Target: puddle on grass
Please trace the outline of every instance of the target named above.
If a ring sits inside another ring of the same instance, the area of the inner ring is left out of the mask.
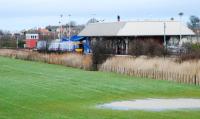
[[[146,99],[142,100],[124,101],[114,102],[101,105],[98,105],[97,108],[105,109],[120,110],[136,110],[153,111],[160,111],[171,110],[188,109],[200,109],[200,99],[184,99],[180,98],[182,99]]]

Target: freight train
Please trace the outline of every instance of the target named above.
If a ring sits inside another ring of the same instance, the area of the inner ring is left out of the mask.
[[[74,36],[69,39],[70,38],[65,38],[53,40],[38,40],[36,44],[35,49],[40,52],[46,51],[51,52],[72,52],[85,53],[89,53],[91,52],[89,40],[85,37]]]

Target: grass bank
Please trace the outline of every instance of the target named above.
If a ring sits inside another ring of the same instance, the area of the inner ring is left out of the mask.
[[[24,61],[0,57],[0,118],[11,119],[139,119],[167,119],[171,118],[182,119],[199,119],[200,115],[200,110],[183,110],[159,112],[137,111],[117,111],[97,109],[96,110],[95,105],[120,100],[126,100],[150,98],[200,98],[200,87],[184,85],[185,84],[176,84],[166,81],[153,80],[142,78],[144,79],[110,73],[100,72],[94,72],[54,65],[35,62]]]
[[[133,76],[134,76],[157,79],[174,81],[174,82],[191,84],[196,85],[200,85],[200,60],[194,60],[182,62],[178,62],[175,58],[165,58],[159,57],[155,58],[143,57],[137,57],[137,58],[129,56],[116,56],[108,59],[102,64],[99,64],[98,67],[100,71],[111,72]],[[36,61],[43,62],[51,64],[56,64],[65,66],[70,67],[78,68],[87,70],[91,70],[94,69],[93,64],[92,66],[93,61],[94,57],[93,59],[91,55],[85,55],[72,53],[58,54],[44,54],[27,50],[19,50],[1,49],[0,52],[0,56],[13,57],[11,58],[18,59]],[[101,60],[101,56],[95,59],[97,60]]]

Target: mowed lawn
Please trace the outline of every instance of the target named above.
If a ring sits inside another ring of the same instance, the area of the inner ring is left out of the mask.
[[[119,111],[99,109],[95,108],[96,105],[114,101],[153,98],[200,98],[200,87],[190,85],[178,84],[166,81],[162,81],[124,76],[112,73],[96,72],[87,71],[59,66],[46,64],[35,62],[24,61],[0,57],[0,119],[72,119],[200,119],[200,110],[188,110],[166,111],[161,112],[141,111]]]

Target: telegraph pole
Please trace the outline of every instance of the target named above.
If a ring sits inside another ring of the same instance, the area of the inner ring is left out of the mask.
[[[165,50],[167,46],[166,39],[166,22],[164,22],[164,44]]]
[[[180,40],[179,43],[181,41],[182,37],[182,16],[185,14],[182,12],[179,13],[180,19],[180,30],[179,28],[180,32]]]
[[[168,53],[167,48],[166,33],[166,22],[164,22],[163,26],[164,24],[164,56],[165,58],[167,51]]]
[[[60,28],[59,33],[59,39],[61,39],[61,22],[59,20],[59,25],[60,27],[59,30]]]
[[[62,39],[62,21],[61,23],[63,16],[61,13],[60,18],[60,23],[59,21],[60,27],[60,39]]]

